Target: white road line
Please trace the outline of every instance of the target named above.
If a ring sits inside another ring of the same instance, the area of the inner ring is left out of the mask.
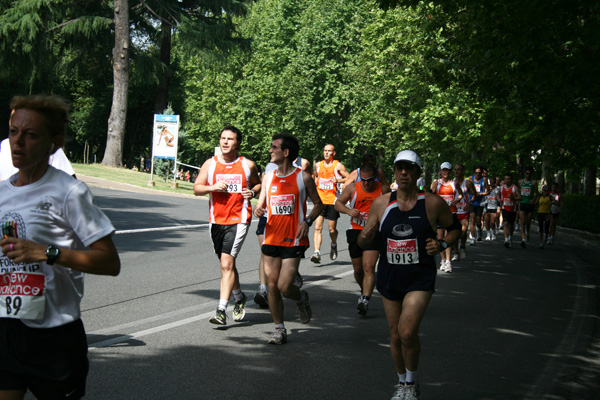
[[[89,344],[90,350],[94,348],[100,348],[109,346],[145,336],[202,320],[208,319],[212,315],[212,311],[202,314],[152,328],[128,334],[117,336],[117,337],[94,343]],[[94,332],[88,333],[88,335],[95,335],[106,334],[112,332],[117,332],[124,329],[141,325],[146,323],[168,318],[172,316],[189,312],[205,307],[207,303],[191,307],[174,312],[166,313],[161,315],[140,320],[125,324],[99,330]],[[338,279],[353,274],[353,270],[348,270],[333,276],[333,277],[307,283],[304,287],[309,287],[322,285],[335,279]],[[341,267],[337,270],[348,268],[346,267]]]
[[[176,230],[187,229],[204,228],[208,228],[210,224],[198,224],[196,225],[182,225],[162,227],[152,228],[137,229],[125,230],[119,230],[114,233],[116,234],[121,234],[142,233],[151,232]]]

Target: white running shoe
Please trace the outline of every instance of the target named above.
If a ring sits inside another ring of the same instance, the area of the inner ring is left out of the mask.
[[[441,260],[440,265],[440,269],[441,271],[445,271],[446,265],[446,260]]]
[[[494,231],[492,231],[491,236],[491,240],[493,241],[497,239],[496,234]]]
[[[444,272],[449,273],[453,272],[452,271],[451,261],[450,260],[446,260],[446,267],[444,271]]]
[[[491,233],[492,232],[488,231],[486,237],[487,238],[484,240],[489,241],[491,240]]]
[[[454,253],[451,259],[451,261],[459,261],[460,259],[460,257],[458,253]]]
[[[475,246],[476,243],[474,242],[476,242],[474,238],[473,237],[470,241],[469,245],[471,246]]]

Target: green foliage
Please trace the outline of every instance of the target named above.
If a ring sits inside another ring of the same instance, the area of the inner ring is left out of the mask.
[[[600,196],[587,196],[579,194],[562,194],[563,205],[560,216],[558,221],[558,225],[574,229],[586,231],[594,233],[600,233],[600,227],[597,222],[600,221]]]

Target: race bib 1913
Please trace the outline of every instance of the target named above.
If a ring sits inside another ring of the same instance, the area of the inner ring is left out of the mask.
[[[394,264],[398,265],[407,264],[419,264],[419,258],[417,240],[415,239],[396,240],[388,238],[387,243],[387,259],[389,264]]]

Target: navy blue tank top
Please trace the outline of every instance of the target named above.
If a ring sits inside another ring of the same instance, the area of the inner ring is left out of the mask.
[[[436,233],[432,228],[427,216],[425,204],[425,192],[420,192],[415,206],[410,211],[401,211],[398,207],[396,199],[396,192],[391,192],[389,203],[384,212],[380,225],[381,240],[379,261],[377,275],[377,289],[385,298],[396,299],[402,297],[406,292],[418,290],[433,291],[434,287],[436,271],[435,258],[426,253],[426,238],[436,239]]]

